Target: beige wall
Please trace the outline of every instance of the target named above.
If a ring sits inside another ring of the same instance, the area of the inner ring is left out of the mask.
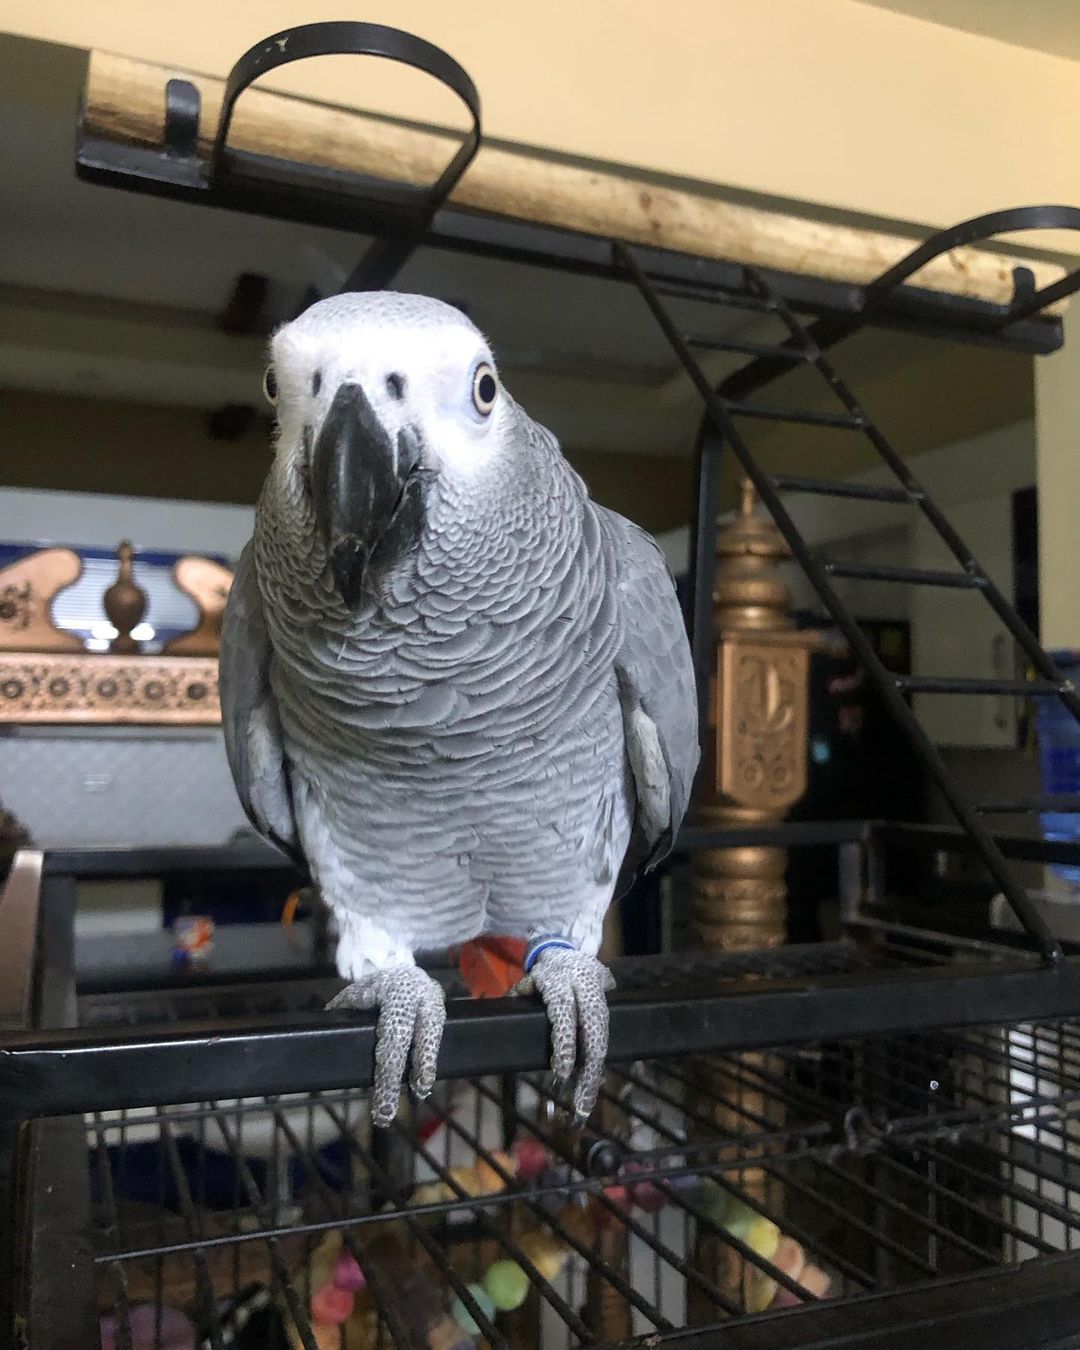
[[[7,390],[0,399],[0,486],[19,488],[37,488],[247,504],[255,502],[268,466],[270,453],[265,429],[257,425],[239,441],[213,441],[207,431],[207,413],[194,409],[180,409]],[[688,458],[583,451],[567,455],[597,500],[637,520],[644,527],[658,532],[683,523],[691,511],[693,462]]]
[[[1080,64],[845,0],[672,0],[657,6],[634,0],[547,0],[534,4],[465,0],[369,0],[352,12],[414,31],[444,46],[466,66],[482,91],[488,135],[729,187],[920,223],[940,224],[1000,206],[1049,200],[1080,201]],[[314,0],[194,0],[176,7],[142,0],[0,0],[0,28],[84,47],[96,46],[220,75],[255,40],[304,19],[326,17],[327,6]],[[395,69],[338,59],[294,66],[276,78],[281,85],[332,101],[379,108],[435,122],[447,121],[453,101]]]
[[[39,488],[253,504],[270,460],[266,434],[257,428],[239,442],[212,441],[207,431],[207,413],[196,409],[178,409],[5,389],[0,400],[0,484],[6,487]]]

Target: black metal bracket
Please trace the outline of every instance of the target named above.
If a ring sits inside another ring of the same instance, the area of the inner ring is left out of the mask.
[[[859,329],[892,311],[897,305],[913,314],[928,303],[930,293],[914,289],[909,282],[930,262],[954,249],[987,241],[998,235],[1025,231],[1080,230],[1080,208],[1059,205],[1008,208],[967,220],[933,234],[861,290],[858,311],[848,316],[829,315],[807,326],[806,335],[822,353]],[[1013,296],[1007,305],[995,306],[973,301],[966,318],[972,332],[1001,336],[1018,330],[1051,305],[1080,290],[1080,268],[1040,290],[1035,288],[1033,272],[1025,267],[1013,268]],[[747,364],[726,380],[718,390],[725,399],[740,401],[790,369],[790,358],[772,353]],[[769,286],[772,278],[762,274]],[[1054,322],[1044,317],[1040,322]]]
[[[88,134],[81,123],[76,152],[77,173],[90,180],[261,214],[339,225],[378,236],[346,282],[346,289],[380,288],[388,284],[417,246],[437,212],[476,154],[482,136],[479,92],[465,70],[442,49],[411,34],[384,25],[349,21],[328,21],[285,29],[252,46],[234,65],[226,80],[221,112],[208,158],[198,154],[199,91],[187,81],[172,79],[167,84],[164,146],[161,151],[115,144]],[[349,174],[237,149],[228,142],[237,100],[257,79],[287,64],[326,55],[372,56],[404,64],[432,77],[453,92],[469,112],[469,127],[454,154],[433,183],[420,185]]]
[[[189,157],[197,154],[198,134],[201,111],[201,99],[198,88],[188,81],[174,78],[167,81],[164,129],[164,143],[167,153],[179,157]]]
[[[904,282],[935,258],[956,248],[982,242],[998,235],[1031,230],[1080,230],[1080,208],[1062,205],[1041,205],[1000,210],[966,220],[933,235],[865,288],[865,309],[870,310],[878,300]],[[1034,289],[1033,278],[1030,288],[1018,288],[1011,303],[998,323],[1002,326],[1035,313],[1080,289],[1080,269],[1039,290]]]

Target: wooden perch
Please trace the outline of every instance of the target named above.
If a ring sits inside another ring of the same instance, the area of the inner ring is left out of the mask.
[[[913,240],[897,235],[725,202],[705,194],[657,186],[613,172],[583,168],[493,146],[483,146],[451,197],[452,204],[495,215],[718,259],[857,284],[870,281],[913,249]],[[457,143],[449,135],[416,131],[373,116],[256,88],[245,93],[237,104],[229,140],[234,148],[398,182],[431,183],[449,159]],[[171,78],[187,79],[199,89],[202,100],[200,151],[206,154],[218,121],[224,81],[93,50],[89,59],[84,118],[86,132],[103,138],[156,148],[162,146],[166,82]],[[937,258],[916,275],[916,284],[930,290],[1004,304],[1012,298],[1012,268],[1018,264],[1032,268],[1039,288],[1061,277],[1064,270],[1052,263],[1023,261],[977,248],[961,248]],[[1059,313],[1064,303],[1047,309]]]

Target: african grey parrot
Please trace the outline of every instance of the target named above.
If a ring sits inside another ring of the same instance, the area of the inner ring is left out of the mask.
[[[372,1119],[392,1121],[411,1051],[413,1089],[423,1097],[433,1086],[445,1012],[442,988],[414,963],[414,951],[457,945],[486,933],[529,939],[525,977],[515,992],[539,991],[551,1022],[555,1076],[573,1080],[574,1106],[585,1117],[598,1096],[607,1044],[609,974],[597,959],[603,916],[617,888],[667,853],[684,814],[698,757],[696,704],[689,648],[671,577],[657,545],[634,524],[593,503],[550,432],[532,421],[503,388],[484,337],[460,311],[434,299],[380,291],[321,300],[273,336],[266,389],[277,410],[277,452],[258,505],[254,534],[239,561],[224,620],[221,649],[221,697],[227,753],[241,800],[257,829],[294,855],[302,854],[338,925],[337,965],[350,984],[330,1006],[379,1008]]]

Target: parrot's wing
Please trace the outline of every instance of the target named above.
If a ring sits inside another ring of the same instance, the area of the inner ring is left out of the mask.
[[[687,635],[672,576],[661,551],[650,536],[621,516],[600,507],[612,552],[611,558],[623,638],[615,659],[628,755],[636,796],[633,832],[617,889],[623,891],[639,869],[652,867],[668,853],[686,811],[699,757],[696,685]]]
[[[300,851],[278,711],[269,677],[272,652],[255,573],[252,544],[244,548],[236,569],[223,620],[221,638],[219,679],[223,729],[227,756],[241,804],[256,829],[303,867]]]

